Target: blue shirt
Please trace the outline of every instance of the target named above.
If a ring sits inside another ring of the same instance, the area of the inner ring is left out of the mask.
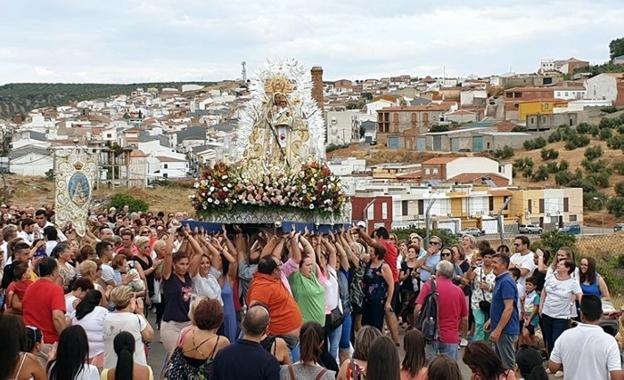
[[[518,300],[518,294],[516,284],[509,272],[505,272],[497,276],[494,289],[493,290],[491,307],[490,312],[490,319],[492,331],[496,328],[501,318],[505,307],[504,302],[506,300],[513,300],[512,314],[507,324],[501,333],[508,335],[519,335],[519,315],[517,306]]]
[[[430,256],[425,259],[424,266],[431,268],[433,273],[419,268],[420,278],[423,283],[427,281],[431,278],[431,274],[435,273],[435,269],[441,258],[440,251]],[[427,252],[424,250],[422,248],[420,254],[417,258],[421,258],[425,256]]]

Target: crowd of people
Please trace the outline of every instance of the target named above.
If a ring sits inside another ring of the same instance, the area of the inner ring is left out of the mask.
[[[549,251],[531,250],[527,236],[516,237],[512,252],[505,244],[493,249],[487,241],[464,235],[459,245],[444,246],[442,238],[432,235],[427,244],[415,233],[403,242],[383,227],[368,232],[363,224],[325,234],[226,225],[220,232],[209,232],[190,221],[186,213],[135,213],[126,207],[92,214],[86,236],[79,237],[70,225],[62,230],[53,224],[54,212],[51,208],[24,208],[0,205],[2,229],[0,244],[2,266],[0,332],[0,379],[104,380],[125,379],[153,379],[156,373],[167,379],[297,379],[386,380],[463,379],[458,362],[463,360],[475,380],[545,379],[548,373],[567,379],[624,379],[617,340],[602,329],[603,301],[609,300],[609,291],[591,256],[576,260],[571,249],[562,246],[550,261]],[[160,343],[166,355],[163,363],[149,365],[150,351]]]

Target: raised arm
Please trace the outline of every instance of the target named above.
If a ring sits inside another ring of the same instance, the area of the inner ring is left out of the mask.
[[[296,233],[291,236],[289,236],[288,241],[288,250],[290,255],[290,259],[294,261],[296,264],[300,264],[302,259],[301,248],[300,250],[299,241],[300,233]]]
[[[305,256],[315,257],[315,251],[311,244],[305,236],[301,235],[299,239],[302,244]]]
[[[363,229],[359,228],[357,228],[358,233],[360,238],[368,245],[372,245],[374,242],[374,241]]]
[[[332,243],[326,238],[322,238],[322,242],[324,246],[325,246],[329,253],[328,259],[328,263],[332,268],[337,269],[337,253],[336,249]]]
[[[173,266],[172,258],[173,244],[175,237],[175,231],[170,231],[168,239],[166,245],[164,255],[164,263],[163,265],[162,278],[167,281],[170,277],[172,272],[172,264]]]
[[[349,269],[349,261],[347,255],[340,238],[340,234],[338,234],[338,238],[336,239],[335,246],[337,252],[337,256],[339,260],[340,265],[345,271]]]

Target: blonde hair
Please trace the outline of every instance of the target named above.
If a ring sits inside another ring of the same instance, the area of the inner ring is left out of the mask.
[[[88,277],[97,272],[97,265],[94,261],[90,260],[84,260],[78,267],[79,272],[82,277]]]
[[[116,309],[119,310],[126,308],[134,297],[134,294],[131,287],[126,285],[122,285],[115,288],[111,291],[110,297],[110,301],[114,304]]]
[[[166,246],[166,242],[163,240],[159,240],[157,241],[156,241],[153,247],[153,250],[159,250],[165,247]]]
[[[134,245],[138,247],[143,246],[141,245],[149,244],[150,239],[148,237],[142,236],[138,236],[134,238]]]

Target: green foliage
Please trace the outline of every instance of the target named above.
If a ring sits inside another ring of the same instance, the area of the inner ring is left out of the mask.
[[[348,147],[348,145],[346,144],[341,144],[343,145],[337,144],[330,144],[326,147],[326,151],[327,153],[331,152]]]
[[[588,179],[586,178],[580,178],[577,176],[578,177],[574,178],[565,185],[568,187],[576,187],[583,188],[584,193],[585,192],[596,192],[597,190],[596,185]]]
[[[614,113],[618,111],[618,109],[616,107],[612,106],[607,106],[609,107],[604,107],[600,109],[601,112],[608,113]]]
[[[564,186],[568,186],[568,185],[574,178],[574,176],[570,171],[566,170],[562,170],[564,171],[560,171],[555,174],[555,181],[557,185]]]
[[[610,199],[607,203],[607,208],[609,212],[609,213],[613,214],[617,217],[621,217],[624,216],[624,197],[620,196],[618,196]]]
[[[527,132],[527,128],[525,127],[520,126],[517,126],[513,127],[511,131],[514,132]]]
[[[617,135],[619,136],[614,136],[607,140],[607,146],[611,149],[624,149],[624,135]]]
[[[453,234],[449,231],[445,229],[432,229],[429,236],[438,236],[442,241],[444,246],[450,246],[458,243],[458,238]],[[419,228],[412,227],[405,229],[397,229],[393,230],[399,240],[408,240],[411,233],[416,233],[424,239],[426,235],[426,230],[423,228]]]
[[[550,252],[555,253],[562,247],[567,247],[574,248],[576,241],[576,237],[573,235],[558,231],[559,230],[552,230],[542,234],[540,238],[540,242],[543,248],[548,249]]]
[[[445,125],[434,125],[428,130],[431,132],[444,132],[449,131],[449,126]]]
[[[585,150],[584,155],[585,156],[587,160],[592,161],[602,156],[604,154],[600,145],[595,145],[597,146],[589,147]]]
[[[617,161],[619,162],[614,162],[612,166],[613,171],[617,173],[617,174],[624,175],[624,161]]]
[[[532,182],[546,181],[549,177],[549,172],[546,166],[544,165],[540,165],[537,169],[536,171],[532,172],[531,179]]]
[[[610,186],[610,179],[611,173],[608,171],[603,171],[605,170],[597,172],[593,172],[588,175],[586,179],[595,185],[600,188],[606,188]]]
[[[541,151],[541,156],[543,160],[552,160],[557,159],[559,155],[558,151],[551,149],[543,148]]]
[[[612,40],[609,44],[610,55],[610,59],[614,59],[614,58],[619,56],[624,55],[624,37]]]
[[[624,64],[615,64],[610,61],[600,65],[592,65],[586,68],[575,69],[575,73],[582,72],[586,72],[591,73],[591,76],[595,76],[604,73],[615,73],[624,72]]]
[[[54,175],[54,171],[52,168],[44,173],[47,181],[53,181],[55,176]]]
[[[558,130],[556,130],[548,136],[548,142],[551,143],[557,142],[562,140],[562,135],[560,131]]]
[[[610,129],[600,129],[599,132],[599,136],[600,140],[606,140],[610,139],[613,135],[612,130]]]
[[[584,209],[592,211],[598,211],[602,209],[607,203],[607,197],[603,193],[599,192],[583,192],[583,201]],[[593,199],[597,197],[599,199]]]
[[[512,165],[515,170],[523,170],[528,167],[529,167],[533,168],[534,164],[533,160],[529,157],[515,159]]]
[[[542,137],[538,137],[538,138],[530,140],[526,140],[523,144],[523,146],[526,150],[530,150],[539,149],[544,147],[547,145],[547,141],[543,138]]]
[[[49,106],[61,106],[73,101],[100,99],[115,95],[129,95],[139,87],[146,89],[151,87],[160,89],[168,87],[179,88],[183,85],[190,83],[208,86],[216,82],[160,82],[155,83],[115,84],[107,84],[89,83],[81,84],[59,83],[14,83],[0,86],[0,116],[12,116],[18,113],[27,114],[31,109]]]
[[[579,133],[585,134],[590,133],[592,127],[593,126],[587,123],[583,122],[577,125],[576,130]]]
[[[565,160],[561,160],[559,163],[559,168],[557,168],[561,171],[563,170],[567,170],[569,167],[569,162]]]
[[[149,205],[144,200],[140,199],[134,197],[129,194],[123,193],[117,193],[112,196],[110,201],[108,207],[114,207],[119,210],[123,208],[125,205],[129,206],[130,212],[145,212],[149,209]]]
[[[506,145],[502,148],[498,149],[493,152],[493,156],[498,159],[502,160],[507,159],[513,157],[514,153],[514,151],[512,147]]]
[[[572,134],[574,135],[567,136],[566,143],[564,146],[566,150],[571,150],[589,145],[590,141],[589,137],[583,134]]]
[[[559,168],[557,162],[553,161],[547,163],[546,168],[549,171],[547,172],[553,174],[559,172]]]
[[[620,196],[624,197],[624,182],[620,182],[615,185],[615,191],[618,196]]]

